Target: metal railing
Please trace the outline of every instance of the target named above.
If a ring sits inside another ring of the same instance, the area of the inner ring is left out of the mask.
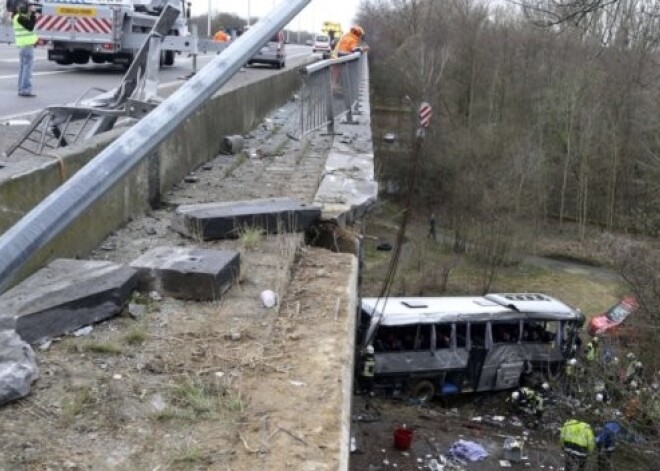
[[[301,92],[300,123],[300,136],[294,136],[298,138],[326,126],[328,134],[334,134],[334,125],[337,119],[346,114],[346,123],[354,123],[354,115],[359,114],[359,104],[360,84],[364,81],[367,55],[363,53],[357,52],[337,59],[333,59],[317,62],[300,70],[304,77]]]

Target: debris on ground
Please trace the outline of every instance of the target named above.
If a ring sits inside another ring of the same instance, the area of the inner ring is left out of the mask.
[[[2,405],[28,395],[30,391],[31,385],[38,377],[38,369],[34,352],[30,346],[20,338],[16,332],[12,330],[0,331],[0,405]]]

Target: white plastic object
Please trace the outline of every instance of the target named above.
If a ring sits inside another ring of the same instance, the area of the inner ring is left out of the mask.
[[[270,308],[274,307],[277,303],[277,295],[274,291],[270,290],[265,290],[261,293],[260,298],[262,302],[262,303],[266,308]]]

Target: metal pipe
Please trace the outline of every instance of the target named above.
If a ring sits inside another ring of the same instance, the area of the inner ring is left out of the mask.
[[[265,42],[279,31],[299,13],[312,0],[290,0],[279,4],[277,8],[252,27],[160,105],[111,144],[70,179],[52,193],[0,237],[0,292],[6,290],[20,269],[29,261],[33,254],[50,242],[151,152],[172,132],[220,89]]]
[[[360,58],[362,54],[361,52],[354,52],[354,53],[334,59],[330,59],[316,62],[305,67],[301,69],[301,73],[308,74],[314,73],[324,68],[339,64],[356,60]]]

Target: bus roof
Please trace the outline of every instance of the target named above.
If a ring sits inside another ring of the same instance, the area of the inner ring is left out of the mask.
[[[379,318],[380,325],[400,325],[424,323],[450,322],[458,320],[495,320],[518,319],[522,316],[531,319],[562,320],[576,320],[580,315],[579,311],[556,299],[546,295],[537,293],[505,293],[468,297],[407,297],[373,298],[362,298],[362,310],[367,314]]]

